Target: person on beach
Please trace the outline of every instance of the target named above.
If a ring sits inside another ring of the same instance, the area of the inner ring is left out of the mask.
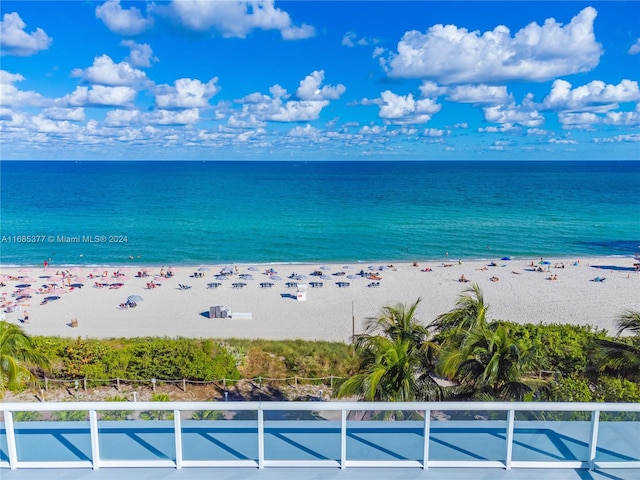
[[[27,310],[24,310],[23,319],[23,323],[28,324],[29,322],[29,314]]]

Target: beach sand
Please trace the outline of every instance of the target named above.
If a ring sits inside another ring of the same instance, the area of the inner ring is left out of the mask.
[[[400,302],[408,304],[422,297],[417,317],[426,324],[454,307],[459,294],[472,284],[458,281],[461,275],[480,286],[489,305],[488,319],[538,324],[558,323],[589,325],[615,333],[615,318],[626,309],[640,310],[640,273],[633,271],[634,258],[605,257],[601,258],[576,258],[549,258],[543,272],[534,271],[541,259],[494,260],[496,266],[490,266],[491,261],[417,261],[418,267],[410,263],[387,264],[350,264],[316,265],[236,265],[238,273],[218,282],[214,277],[224,266],[207,265],[202,278],[191,277],[201,266],[173,268],[174,277],[156,281],[163,285],[149,290],[146,284],[160,273],[160,267],[149,268],[149,276],[143,279],[136,276],[142,267],[129,266],[120,270],[128,277],[120,288],[94,288],[95,279],[88,279],[88,275],[99,275],[107,269],[110,283],[118,282],[112,275],[118,267],[77,267],[68,269],[62,266],[0,269],[4,285],[0,290],[6,302],[15,301],[16,285],[29,284],[35,290],[17,311],[4,313],[5,320],[22,326],[31,335],[101,338],[155,336],[202,338],[245,338],[321,340],[349,342],[355,324],[355,333],[362,332],[367,318],[377,316],[383,306]],[[64,270],[72,270],[72,284],[82,281],[83,287],[67,287],[49,294],[36,293],[38,288],[53,281],[61,286],[63,282],[54,276]],[[294,272],[308,276],[296,283],[324,282],[322,288],[307,288],[307,301],[296,301],[296,288],[287,288],[286,283],[296,281],[287,278]],[[209,308],[214,305],[222,305],[236,313],[236,318],[209,318]],[[346,278],[363,270],[372,274],[371,265],[382,278],[378,287],[368,287],[374,280],[360,277]],[[143,299],[135,308],[119,309],[129,295],[140,295]],[[264,271],[272,267],[282,280],[270,280]],[[330,278],[320,279],[309,274],[319,270]],[[241,280],[237,274],[252,274],[254,280]],[[261,282],[274,282],[273,288],[260,288]],[[231,284],[245,281],[246,287],[234,289]],[[41,304],[44,298],[53,295],[61,298]],[[350,282],[350,286],[340,288],[335,284],[340,281]],[[206,284],[220,282],[220,287],[210,290]],[[239,318],[237,312],[251,313],[251,318]],[[29,314],[29,323],[22,322],[25,309]],[[179,284],[191,285],[191,289],[181,290]],[[597,277],[605,277],[605,282],[592,281]],[[77,318],[77,327],[70,326]]]

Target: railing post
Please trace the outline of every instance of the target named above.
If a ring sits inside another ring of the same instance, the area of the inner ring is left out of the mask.
[[[8,454],[9,460],[10,469],[14,471],[17,467],[18,458],[17,457],[17,452],[15,436],[15,432],[13,418],[13,412],[5,411],[4,414],[4,420],[6,433]]]
[[[176,409],[174,412],[174,433],[175,443],[176,465],[176,469],[181,469],[183,460],[182,438],[181,423],[181,411]]]
[[[264,412],[261,405],[257,409],[258,431],[258,468],[263,470],[264,466]]]
[[[119,392],[120,388],[120,378],[118,378],[120,377],[116,378],[116,388]]]
[[[600,410],[593,410],[591,420],[591,433],[589,447],[589,457],[588,461],[589,465],[589,470],[594,470],[597,451],[597,447],[599,424],[599,418]]]
[[[346,433],[347,427],[347,413],[346,409],[342,409],[341,412],[341,451],[340,468],[345,470],[346,466],[346,443],[347,437]]]
[[[44,379],[45,387],[45,391],[48,391],[48,379],[45,375]]]
[[[89,410],[90,432],[91,445],[92,459],[92,468],[95,470],[99,469],[100,465],[99,433],[98,426],[97,414],[96,410]]]
[[[424,415],[424,425],[423,434],[424,438],[423,451],[423,463],[422,467],[425,471],[428,467],[429,457],[429,444],[430,434],[431,410],[425,410]]]
[[[505,469],[510,470],[511,466],[513,447],[514,431],[515,417],[515,410],[508,410],[507,415],[507,421],[506,444],[506,450]]]
[[[186,379],[182,379],[182,386],[183,392],[186,392]]]

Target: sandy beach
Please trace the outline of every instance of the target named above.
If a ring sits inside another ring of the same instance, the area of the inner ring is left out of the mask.
[[[479,284],[489,305],[488,317],[523,323],[561,323],[591,325],[614,332],[615,317],[626,309],[640,309],[640,273],[634,271],[634,258],[605,257],[601,258],[566,258],[532,259],[460,261],[417,261],[417,266],[411,263],[388,264],[268,265],[205,265],[173,267],[173,276],[165,278],[168,267],[61,267],[4,268],[0,271],[3,319],[22,326],[31,335],[104,338],[145,336],[327,340],[348,342],[352,334],[352,317],[356,333],[362,331],[367,318],[378,315],[382,306],[399,302],[411,303],[421,296],[423,300],[417,313],[421,321],[427,323],[454,307],[458,295],[474,281]],[[210,306],[221,305],[230,310],[232,318],[209,318]],[[306,301],[297,301],[297,289],[287,283],[307,284]],[[134,308],[119,308],[133,294],[141,297]],[[226,280],[215,278],[226,266],[233,272]],[[311,288],[312,281],[322,283],[322,287]],[[288,278],[294,274],[303,275],[298,279]],[[337,282],[347,282],[348,286],[338,286]],[[462,275],[471,282],[460,282]],[[28,314],[28,323],[24,321],[25,310]],[[269,268],[278,273],[266,274]],[[210,283],[220,283],[212,289]]]

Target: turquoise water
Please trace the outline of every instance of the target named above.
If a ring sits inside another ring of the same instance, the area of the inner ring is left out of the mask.
[[[603,255],[633,255],[640,245],[640,162],[172,162],[1,162],[1,264],[37,265],[48,259],[55,264],[175,264],[276,262],[407,261],[445,258],[474,258]]]

